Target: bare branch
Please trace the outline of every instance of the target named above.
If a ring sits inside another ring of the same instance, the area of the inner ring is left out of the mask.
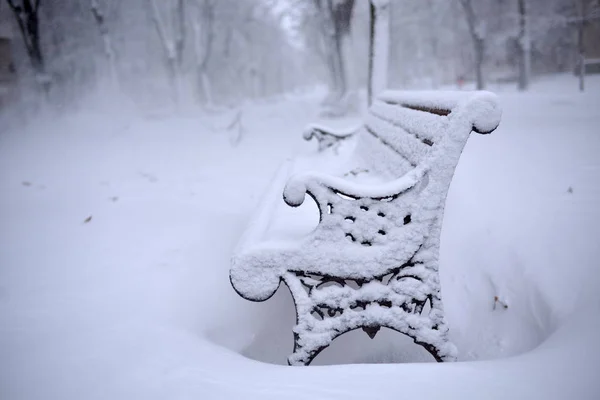
[[[7,3],[12,10],[16,13],[20,13],[21,11],[22,10],[20,5],[14,5],[16,4],[12,1],[14,0],[7,0]]]

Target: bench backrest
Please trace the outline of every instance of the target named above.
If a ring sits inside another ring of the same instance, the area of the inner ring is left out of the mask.
[[[366,117],[365,124],[359,135],[355,156],[360,157],[364,165],[380,174],[392,179],[400,176],[426,161],[435,150],[447,160],[451,158],[456,163],[471,131],[485,134],[491,132],[497,127],[501,114],[494,94],[486,92],[464,93],[450,93],[438,92],[414,94],[407,92],[384,92],[371,106]]]

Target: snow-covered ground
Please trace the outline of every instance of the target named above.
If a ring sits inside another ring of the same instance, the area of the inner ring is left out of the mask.
[[[357,330],[339,338],[307,368],[282,366],[292,349],[293,303],[284,287],[267,303],[250,303],[238,297],[229,284],[228,273],[231,253],[276,169],[289,156],[313,153],[317,145],[301,141],[301,129],[318,115],[318,95],[308,95],[244,107],[242,118],[245,133],[235,147],[237,131],[224,129],[233,116],[143,117],[125,107],[91,106],[62,117],[43,115],[18,129],[0,128],[0,399],[328,399],[427,398],[600,399],[600,271],[600,78],[590,77],[586,94],[578,93],[571,75],[540,79],[527,94],[499,87],[504,113],[500,128],[490,136],[472,135],[459,164],[448,198],[442,238],[441,271],[443,294],[452,338],[460,350],[460,363],[435,364],[423,350],[398,334],[383,330],[373,341]]]

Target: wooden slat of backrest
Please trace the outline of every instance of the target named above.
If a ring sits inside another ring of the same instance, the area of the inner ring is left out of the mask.
[[[388,121],[370,112],[366,117],[365,124],[366,133],[376,137],[385,145],[389,147],[409,162],[413,167],[418,165],[429,151],[432,146],[414,135],[408,132],[403,128]]]
[[[414,168],[411,162],[388,145],[384,143],[377,137],[366,131],[367,127],[365,126],[359,136],[359,140],[355,154],[361,159],[361,165],[367,168],[368,172],[374,172],[383,177],[394,179],[400,176]]]
[[[407,132],[415,136],[426,143],[431,144],[435,143],[441,139],[441,136],[445,130],[448,120],[445,113],[435,113],[406,107],[400,104],[394,104],[381,101],[376,101],[370,109],[370,113],[393,124],[401,127]]]

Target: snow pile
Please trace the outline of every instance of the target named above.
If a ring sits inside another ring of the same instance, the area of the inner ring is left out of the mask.
[[[244,109],[245,134],[237,147],[232,148],[226,131],[212,128],[229,125],[213,117],[146,118],[90,111],[69,116],[41,119],[10,133],[0,121],[0,150],[0,399],[219,399],[393,398],[401,394],[417,398],[598,399],[600,308],[597,239],[600,235],[598,137],[600,80],[589,78],[589,92],[579,95],[571,76],[558,76],[534,84],[530,93],[501,92],[504,111],[500,128],[488,137],[472,136],[458,165],[446,203],[440,257],[442,292],[451,339],[459,348],[462,363],[347,365],[295,368],[279,365],[291,351],[294,309],[288,292],[277,292],[269,302],[255,304],[239,298],[228,283],[229,257],[280,163],[288,156],[315,153],[314,144],[303,142],[300,131],[318,115],[316,96]],[[382,330],[372,342],[362,331],[341,336],[315,360],[315,364],[431,361],[431,356],[401,336]],[[304,204],[294,211],[314,218],[314,205]],[[280,199],[272,207],[290,208]]]

